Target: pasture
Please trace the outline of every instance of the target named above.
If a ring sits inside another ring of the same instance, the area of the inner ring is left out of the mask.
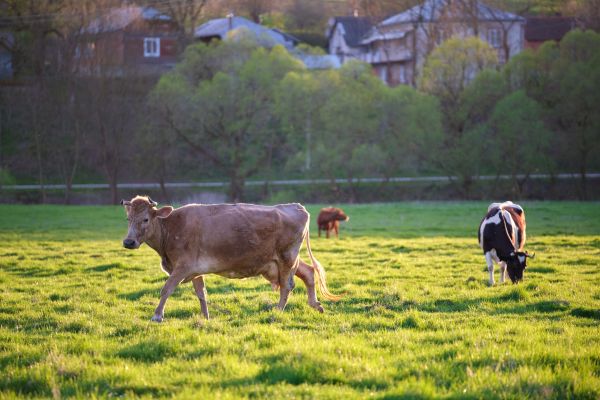
[[[265,279],[231,280],[212,275],[206,278],[211,321],[202,320],[199,304],[190,283],[180,285],[167,302],[163,324],[150,321],[166,276],[159,268],[159,257],[146,246],[134,252],[121,248],[127,225],[122,207],[0,206],[0,398],[176,397],[181,398],[377,398],[600,398],[600,203],[522,202],[527,214],[529,251],[538,253],[529,263],[523,283],[487,286],[487,269],[476,239],[477,227],[489,203],[477,202],[458,203],[438,202],[342,206],[351,219],[341,224],[340,239],[317,238],[315,220],[320,206],[310,206],[313,252],[326,269],[330,290],[345,296],[337,303],[323,301],[324,315],[308,307],[304,287],[299,279],[284,313],[274,310],[278,297]]]

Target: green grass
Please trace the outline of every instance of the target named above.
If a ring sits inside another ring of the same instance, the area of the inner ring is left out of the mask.
[[[0,398],[134,397],[223,398],[465,398],[600,398],[600,203],[524,202],[528,224],[528,250],[538,253],[527,269],[523,283],[487,287],[487,270],[476,239],[477,226],[488,204],[434,202],[344,206],[352,220],[342,224],[340,240],[317,238],[314,226],[311,244],[315,254],[327,270],[331,291],[346,295],[339,303],[323,302],[326,312],[320,315],[306,304],[304,286],[299,282],[284,313],[273,310],[279,296],[264,279],[230,280],[213,275],[206,278],[212,320],[203,321],[191,284],[182,284],[168,301],[162,325],[150,322],[165,276],[159,267],[159,257],[145,246],[135,252],[122,249],[121,240],[127,231],[123,209],[112,207],[0,206]],[[314,221],[319,206],[311,206]]]

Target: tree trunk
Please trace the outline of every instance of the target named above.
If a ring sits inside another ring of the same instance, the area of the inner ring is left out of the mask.
[[[580,166],[580,170],[581,188],[581,200],[586,200],[587,198],[587,174],[586,163],[582,162]]]
[[[312,130],[311,117],[309,116],[306,121],[305,129],[306,147],[306,151],[305,170],[308,171],[311,169],[311,130]]]
[[[115,172],[109,176],[109,184],[111,196],[111,204],[115,205],[119,204],[118,197],[118,193],[117,182],[118,180],[117,173]]]
[[[244,197],[244,193],[245,177],[240,176],[235,172],[230,176],[230,198],[233,203],[237,203],[243,201]]]

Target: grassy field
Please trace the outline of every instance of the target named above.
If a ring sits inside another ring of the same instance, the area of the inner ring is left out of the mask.
[[[279,296],[264,279],[230,280],[213,275],[206,277],[211,321],[201,319],[199,304],[190,283],[181,285],[168,301],[163,324],[149,322],[166,277],[160,269],[158,256],[145,246],[134,252],[120,247],[128,226],[121,207],[0,206],[0,398],[132,397],[225,398],[380,398],[600,398],[600,203],[522,202],[528,215],[528,250],[538,254],[529,264],[523,283],[487,286],[487,270],[475,236],[487,203],[464,203],[411,203],[345,206],[352,220],[342,225],[340,240],[317,238],[314,227],[311,243],[314,253],[327,270],[330,289],[345,296],[338,303],[324,302],[324,315],[308,307],[300,280],[284,313],[273,309]],[[314,221],[319,206],[310,206]]]

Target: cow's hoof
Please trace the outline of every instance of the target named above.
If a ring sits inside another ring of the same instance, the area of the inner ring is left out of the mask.
[[[315,303],[317,304],[310,304],[310,306],[319,312],[322,313],[324,312],[324,308],[322,307],[320,302]]]
[[[153,315],[153,318],[152,316],[151,321],[157,322],[159,323],[163,321],[163,317],[159,315]]]

